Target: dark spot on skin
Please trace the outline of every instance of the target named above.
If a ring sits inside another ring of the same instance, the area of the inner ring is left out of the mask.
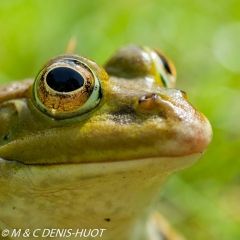
[[[137,119],[136,113],[132,107],[125,105],[127,106],[123,106],[116,111],[111,114],[112,117],[110,119],[119,124],[129,124],[134,123],[138,120]]]
[[[13,211],[15,208],[16,207],[13,207]]]
[[[5,141],[7,141],[10,137],[10,133],[7,134],[1,138]]]
[[[108,222],[110,222],[110,220],[112,219],[108,218],[103,219]]]
[[[137,111],[140,109],[136,109],[136,111],[133,106],[128,105],[124,105],[119,107],[109,114],[108,119],[118,124],[122,125],[127,124],[141,124],[150,118],[157,117],[159,117],[158,114],[157,112],[150,112],[149,109],[144,109],[144,111]],[[144,104],[146,102],[154,102],[156,97],[157,99],[158,97],[158,95],[154,93],[150,93],[149,96],[143,96],[148,98],[141,103],[142,104]],[[160,114],[162,118],[165,118],[165,116],[162,116],[163,115],[162,111]]]
[[[136,118],[134,116],[128,115],[127,114],[123,115],[114,114],[110,119],[116,123],[121,125],[124,124],[131,124],[136,122]]]
[[[122,114],[135,115],[136,114],[134,109],[130,106],[126,105],[119,107],[115,114],[117,114],[124,115]]]
[[[168,117],[167,118],[167,113],[163,111],[162,111],[158,113],[158,117],[162,118],[163,119],[167,119]]]

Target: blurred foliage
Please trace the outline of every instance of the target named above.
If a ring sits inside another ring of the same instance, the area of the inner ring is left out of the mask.
[[[173,225],[189,239],[193,240],[212,239],[219,239],[233,240],[240,239],[240,173],[239,169],[240,163],[239,151],[240,147],[240,59],[240,2],[236,0],[225,1],[201,0],[164,1],[154,0],[145,1],[141,0],[120,1],[54,0],[50,1],[32,0],[11,0],[0,2],[0,83],[12,80],[34,77],[43,63],[50,58],[64,52],[69,39],[73,36],[77,38],[78,43],[76,52],[82,55],[87,56],[102,64],[120,46],[131,43],[151,46],[161,49],[175,62],[178,73],[178,88],[186,91],[191,102],[207,116],[212,124],[214,133],[212,142],[203,158],[192,167],[174,175],[166,185],[163,191],[160,205],[160,209]]]

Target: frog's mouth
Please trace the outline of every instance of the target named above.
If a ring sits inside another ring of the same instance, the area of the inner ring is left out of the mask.
[[[44,164],[27,164],[20,162],[11,160],[7,160],[0,158],[0,174],[2,181],[6,181],[13,182],[22,178],[29,182],[36,182],[36,185],[39,185],[39,182],[49,182],[49,179],[54,179],[58,182],[66,183],[75,179],[81,180],[92,178],[99,179],[106,175],[115,175],[117,176],[122,175],[123,178],[136,172],[141,175],[151,175],[151,178],[155,176],[153,175],[167,177],[170,173],[192,166],[204,153],[194,153],[186,156],[162,157],[129,160],[108,162],[76,163]]]

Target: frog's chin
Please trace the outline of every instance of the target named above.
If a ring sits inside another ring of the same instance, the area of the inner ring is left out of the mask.
[[[144,159],[113,162],[69,164],[43,165],[28,165],[15,161],[11,161],[0,159],[0,192],[2,201],[8,203],[8,208],[0,208],[0,215],[5,219],[12,219],[13,210],[14,208],[14,225],[6,220],[5,223],[11,225],[15,228],[34,229],[41,223],[41,228],[77,228],[92,228],[98,226],[102,228],[108,228],[110,224],[103,219],[114,219],[112,224],[116,224],[116,229],[120,224],[127,225],[132,224],[138,217],[146,211],[152,203],[158,199],[160,189],[171,172],[188,167],[193,164],[201,157],[202,153],[195,154],[179,157],[170,157],[148,158]],[[53,215],[48,213],[53,211]],[[32,221],[26,221],[32,218]]]

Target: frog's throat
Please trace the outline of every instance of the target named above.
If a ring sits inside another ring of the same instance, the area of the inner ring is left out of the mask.
[[[33,230],[37,228],[66,228],[77,229],[80,227],[85,229],[100,228],[110,229],[106,232],[106,240],[114,239],[121,232],[121,239],[132,239],[131,235],[137,220],[141,217],[158,198],[161,187],[171,172],[188,167],[193,164],[200,158],[202,154],[191,154],[191,155],[180,157],[169,157],[153,158],[119,162],[92,163],[48,165],[27,165],[14,161],[7,161],[0,158],[0,187],[1,201],[8,204],[0,209],[0,223],[0,227],[11,226],[12,228],[27,229]],[[11,221],[14,212],[14,222]],[[105,219],[111,219],[110,223]],[[1,220],[4,219],[4,224]]]

